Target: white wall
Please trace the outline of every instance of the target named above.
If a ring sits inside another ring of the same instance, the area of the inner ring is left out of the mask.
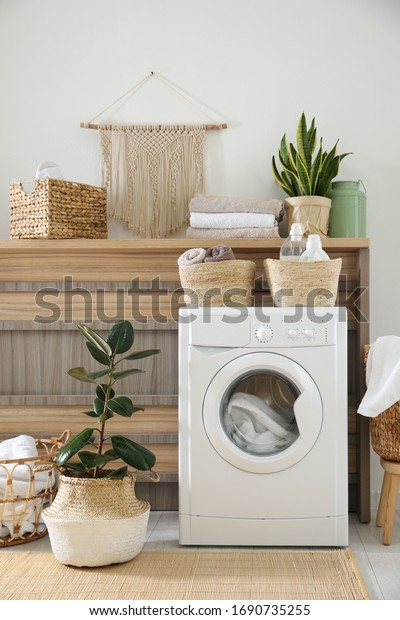
[[[8,186],[15,179],[33,179],[38,163],[47,159],[58,162],[66,179],[100,185],[100,158],[98,133],[78,127],[80,122],[89,120],[153,70],[188,91],[214,117],[229,123],[229,130],[206,134],[206,192],[244,196],[285,197],[271,175],[270,161],[285,131],[293,139],[300,112],[316,117],[317,127],[328,148],[340,137],[339,150],[355,153],[344,160],[337,180],[362,179],[367,189],[368,236],[371,240],[371,339],[388,334],[399,334],[400,284],[397,231],[400,226],[400,208],[396,184],[400,177],[399,139],[400,135],[400,85],[397,66],[400,55],[400,3],[395,0],[284,0],[40,0],[1,0],[0,7],[0,238],[8,238],[9,213]],[[97,120],[102,121],[153,122],[200,122],[207,120],[153,77],[136,95]],[[381,474],[377,459],[373,458],[372,491],[380,488]],[[110,237],[131,237],[118,222],[110,226]]]

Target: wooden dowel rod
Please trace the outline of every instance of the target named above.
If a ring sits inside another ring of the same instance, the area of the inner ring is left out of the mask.
[[[80,125],[81,128],[93,129],[98,130],[101,126],[106,127],[112,128],[113,126],[110,124],[104,123],[106,124],[102,125],[90,123],[81,122]],[[206,130],[215,130],[224,129],[228,128],[226,123],[221,123],[223,124],[209,124],[205,125]],[[166,125],[150,125],[155,128],[159,129],[163,128]],[[145,122],[144,125],[146,125]]]

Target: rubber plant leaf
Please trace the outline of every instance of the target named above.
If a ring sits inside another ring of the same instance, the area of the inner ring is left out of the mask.
[[[115,380],[118,380],[133,374],[144,373],[144,371],[140,369],[128,369],[123,371],[117,372],[114,373],[113,376]]]
[[[121,396],[116,398],[109,400],[107,404],[108,408],[115,413],[120,415],[124,417],[130,417],[134,412],[134,407],[132,403],[131,399],[125,396]]]
[[[123,479],[126,475],[128,471],[128,467],[124,465],[124,467],[119,468],[110,472],[110,473],[105,476],[105,478],[110,479]]]
[[[116,435],[111,438],[112,446],[114,450],[125,463],[139,470],[150,470],[155,465],[156,459],[155,455],[151,451],[127,438],[120,435]]]
[[[61,466],[66,464],[69,460],[85,446],[92,443],[93,436],[93,432],[94,432],[92,428],[86,428],[78,434],[60,449],[58,453],[56,462],[57,466]]]
[[[104,365],[109,366],[110,362],[110,358],[101,350],[96,347],[90,342],[86,342],[86,345],[91,355],[95,360]]]
[[[111,461],[115,460],[119,456],[114,456],[103,454],[98,454],[94,452],[86,451],[82,450],[77,454],[80,460],[86,470],[94,469],[96,467],[102,467]]]
[[[94,346],[104,352],[108,357],[112,357],[112,351],[110,347],[106,341],[94,330],[88,326],[81,324],[77,324],[77,327],[85,338]]]
[[[90,377],[88,371],[83,367],[76,367],[67,371],[67,374],[76,379],[83,382],[94,383],[95,383],[94,379]]]
[[[113,354],[118,353],[118,354],[123,353],[127,351],[132,347],[134,340],[134,331],[132,326],[130,322],[124,320],[116,323],[112,326],[108,334],[107,339],[107,343],[112,350]]]
[[[102,384],[97,386],[96,391],[96,395],[100,400],[105,401],[105,396],[107,392],[107,388],[108,388],[107,384]],[[111,387],[109,394],[109,398],[113,398],[115,396],[115,392]]]
[[[150,349],[146,350],[138,351],[127,356],[121,359],[128,360],[134,360],[141,359],[161,353],[159,349]]]

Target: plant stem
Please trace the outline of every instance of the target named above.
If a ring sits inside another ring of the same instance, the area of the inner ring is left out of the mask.
[[[113,383],[113,371],[115,367],[114,361],[114,357],[112,357],[108,376],[108,382],[105,397],[103,410],[103,414],[104,418],[101,423],[100,435],[99,440],[97,452],[98,456],[102,454],[104,438],[105,430],[106,419],[108,408],[108,403]],[[94,468],[93,478],[97,478],[99,470],[99,465]]]

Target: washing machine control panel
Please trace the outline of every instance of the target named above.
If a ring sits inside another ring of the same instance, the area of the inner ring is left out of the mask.
[[[287,320],[283,317],[279,317],[279,320],[263,321],[253,320],[252,337],[251,345],[256,346],[261,346],[266,345],[270,347],[311,346],[318,346],[331,345],[336,343],[337,326],[335,321],[317,322],[310,321],[306,316],[298,320]]]

